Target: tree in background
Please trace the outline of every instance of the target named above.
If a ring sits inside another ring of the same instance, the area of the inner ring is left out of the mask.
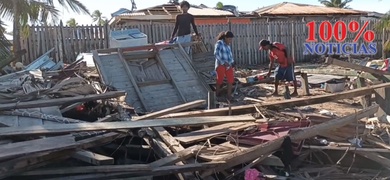
[[[76,27],[78,24],[75,19],[76,18],[72,18],[70,19],[66,22],[66,24],[67,26],[72,27]]]
[[[341,8],[345,9],[349,8],[348,3],[352,2],[352,0],[319,0],[319,2],[327,7],[330,7]]]
[[[224,6],[222,2],[218,2],[216,5],[216,8],[219,9],[223,9],[223,5]]]
[[[11,54],[10,50],[11,44],[6,38],[5,36],[6,32],[5,28],[5,24],[0,19],[0,62],[2,61],[6,58]]]
[[[29,23],[33,24],[45,22],[47,21],[49,16],[53,20],[58,20],[59,15],[59,11],[55,8],[54,4],[54,0],[0,0],[0,11],[1,17],[9,20],[13,22],[13,52],[15,53],[21,50],[21,46],[20,41],[21,37],[21,33],[23,29],[27,29]],[[61,6],[68,10],[68,6],[72,11],[80,14],[83,13],[89,14],[88,9],[81,3],[77,0],[57,0]],[[22,59],[18,59],[19,62]]]
[[[100,10],[96,10],[92,13],[92,17],[93,21],[94,22],[101,26],[105,24],[106,18],[102,16],[102,12],[98,11]]]

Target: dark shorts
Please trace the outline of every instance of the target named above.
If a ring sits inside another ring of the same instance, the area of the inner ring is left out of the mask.
[[[294,81],[295,80],[294,67],[295,66],[291,65],[287,67],[281,67],[279,66],[275,68],[275,79],[278,80]]]

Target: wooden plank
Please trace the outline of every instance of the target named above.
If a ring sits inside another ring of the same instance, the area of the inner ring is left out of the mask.
[[[198,101],[194,101],[176,106],[170,108],[155,112],[144,115],[140,117],[135,118],[134,120],[143,120],[147,119],[156,118],[161,116],[166,115],[170,113],[179,112],[193,108],[195,108],[205,104],[205,100],[196,100]]]
[[[23,135],[53,134],[67,133],[76,132],[91,131],[102,130],[117,130],[124,129],[141,128],[154,127],[177,126],[194,125],[215,124],[231,122],[246,122],[255,121],[254,117],[247,115],[240,115],[238,116],[214,117],[199,117],[183,118],[179,118],[171,119],[173,118],[154,120],[133,121],[129,122],[111,122],[89,123],[65,124],[60,126],[56,125],[48,125],[25,127],[10,127],[0,128],[0,137],[6,136]]]
[[[58,150],[51,153],[44,153],[34,154],[27,156],[22,156],[18,158],[13,159],[9,161],[3,162],[0,165],[1,169],[0,170],[0,178],[7,177],[14,174],[19,174],[22,172],[47,165],[52,161],[60,158],[64,159],[69,158],[72,153],[78,148],[86,149],[89,148],[112,142],[113,139],[124,137],[126,135],[114,133],[108,133],[106,134],[100,135],[90,138],[82,140],[76,142],[76,147],[66,150]]]
[[[161,80],[157,81],[153,81],[139,82],[137,83],[139,87],[154,85],[162,84],[166,84],[170,83],[171,80]]]
[[[180,96],[183,102],[186,102],[186,98],[185,97],[178,87],[177,88],[177,83],[173,77],[171,76],[164,63],[163,63],[161,58],[159,54],[156,55],[156,60],[161,66],[164,72],[168,74],[166,74],[171,80],[172,84]]]
[[[349,149],[350,150],[354,151],[369,152],[387,153],[390,153],[390,151],[389,149],[371,148],[357,148],[350,146],[352,147],[347,147],[329,146],[318,146],[308,145],[304,145],[303,148],[311,149],[324,150],[336,150],[345,151]]]
[[[72,147],[75,143],[75,138],[71,135],[66,135],[64,136],[50,137],[48,138],[33,140],[14,143],[3,145],[0,146],[0,151],[2,152],[0,155],[0,160],[3,160],[9,158],[36,153],[45,152],[52,150],[54,150]]]
[[[231,107],[231,111],[233,115],[237,114],[256,113],[255,105],[259,107],[270,108],[278,108],[294,106],[301,106],[313,104],[317,104],[326,102],[339,100],[344,99],[352,98],[369,94],[374,93],[375,89],[390,87],[390,83],[385,83],[381,84],[375,85],[368,87],[360,88],[343,92],[317,96],[313,97],[297,98],[286,100],[273,102],[269,102],[247,105],[235,106]],[[190,117],[209,116],[219,116],[228,115],[230,110],[227,106],[226,108],[222,108],[207,110],[194,111],[170,114],[162,117],[163,118]]]
[[[152,168],[158,167],[175,164],[176,163],[186,159],[192,156],[197,153],[197,151],[201,150],[203,148],[200,146],[193,146],[195,147],[190,147],[176,153],[170,155],[166,157],[153,162],[149,164]]]
[[[125,68],[127,72],[127,74],[129,78],[131,83],[132,83],[135,90],[139,98],[139,99],[146,110],[149,110],[149,108],[146,103],[144,98],[140,90],[128,65],[122,54],[122,51],[119,51],[118,54],[120,61]]]
[[[178,140],[182,143],[187,144],[194,143],[199,141],[206,140],[212,137],[216,137],[225,134],[238,131],[249,127],[258,125],[258,123],[230,123],[226,124],[223,124],[203,129],[186,133],[180,134],[174,138]]]
[[[327,132],[331,129],[336,129],[340,127],[344,126],[375,113],[379,108],[378,104],[370,107],[353,114],[332,120],[316,125],[306,128],[291,132],[289,136],[292,142],[294,142],[306,139],[322,133]],[[285,137],[278,138],[278,139],[254,146],[250,148],[239,151],[234,153],[219,160],[226,161],[226,165],[217,168],[219,169],[205,171],[207,172],[202,173],[201,177],[209,176],[216,171],[219,171],[225,169],[247,162],[251,161],[261,156],[261,155],[271,153],[276,150],[279,149],[284,141]]]
[[[310,91],[308,77],[307,73],[301,73],[302,86],[304,93],[304,95],[308,96],[309,94],[310,96]]]
[[[367,72],[372,74],[381,75],[379,76],[386,75],[390,75],[390,72],[386,71],[383,71],[375,69],[368,67],[363,66],[356,64],[344,61],[342,61],[329,57],[327,57],[325,62],[326,64],[330,64],[340,66],[346,68],[354,69],[354,70]]]
[[[380,107],[376,115],[378,117],[380,117],[384,115],[390,115],[390,98],[387,97],[390,97],[390,88],[380,88],[375,90],[375,102],[380,105]]]
[[[72,155],[72,157],[85,162],[88,163],[95,165],[113,165],[114,163],[114,159],[111,157],[106,156],[89,151],[81,150]]]
[[[171,113],[183,111],[192,108],[197,107],[200,105],[205,103],[205,101],[203,100],[197,100],[199,101],[195,101],[176,106],[171,108],[166,109],[152,113],[142,116],[136,120],[142,120],[154,118]],[[154,127],[156,128],[152,128],[167,145],[169,145],[168,150],[173,152],[177,152],[184,151],[184,147],[179,143],[176,140],[176,139],[171,136],[169,132],[167,132],[164,128],[160,127]],[[193,175],[190,173],[184,173],[182,174],[177,174],[178,179],[186,179],[193,178]],[[186,162],[177,162],[176,165],[182,165]],[[165,149],[160,146],[162,148],[160,148],[163,152]],[[148,139],[144,141],[148,142]]]
[[[83,102],[99,100],[114,98],[125,95],[125,92],[121,91],[112,91],[114,92],[109,92],[102,94],[91,95],[81,96],[62,98],[53,99],[45,100],[40,100],[24,102],[12,103],[0,104],[0,110],[8,110],[15,109],[30,108],[43,107],[56,106],[66,104],[70,104],[78,102]]]
[[[372,105],[371,99],[372,95],[373,94],[368,94],[366,95],[362,97],[361,97],[360,101],[364,109],[365,108],[366,108]],[[356,81],[357,81],[357,86],[358,88],[365,87],[366,87],[365,79],[360,77],[358,77]]]
[[[98,166],[90,166],[59,168],[55,168],[44,170],[38,170],[22,173],[21,175],[25,176],[40,175],[62,175],[60,176],[75,174],[84,174],[107,173],[111,173],[120,172],[125,173],[128,175],[149,175],[158,176],[167,175],[179,172],[192,172],[206,169],[215,167],[224,163],[225,162],[210,162],[206,163],[202,163],[190,164],[179,166],[174,165],[172,166],[167,166],[152,168],[147,164],[118,165]]]

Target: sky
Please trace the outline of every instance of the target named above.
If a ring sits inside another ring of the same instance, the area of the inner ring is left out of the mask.
[[[195,0],[187,0],[192,4],[197,4],[195,5],[204,4],[210,7],[214,7],[220,1],[225,5],[233,5],[237,6],[239,11],[252,11],[258,8],[287,1],[296,3],[318,5],[322,5],[316,0],[297,0],[293,1],[283,0],[261,1],[249,0]],[[131,0],[78,0],[82,3],[88,8],[91,13],[95,10],[101,11],[106,18],[111,19],[111,13],[123,8],[131,9]],[[357,10],[374,11],[382,13],[385,13],[390,10],[389,4],[390,0],[354,0],[348,5],[352,8]],[[61,12],[61,18],[64,23],[71,18],[75,18],[78,24],[83,25],[92,24],[92,18],[87,15],[79,15],[68,11],[62,7],[58,6],[58,8]],[[170,0],[135,0],[136,6],[137,4],[137,9],[141,9],[163,4],[168,2]],[[7,26],[7,31],[12,30],[11,23],[6,22]]]

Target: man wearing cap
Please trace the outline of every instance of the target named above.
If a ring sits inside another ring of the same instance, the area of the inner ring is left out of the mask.
[[[274,65],[275,61],[279,64],[275,69],[275,90],[273,94],[274,95],[278,95],[278,89],[279,81],[285,80],[288,81],[293,81],[294,87],[294,92],[290,95],[292,96],[296,96],[298,95],[297,90],[297,83],[294,72],[294,66],[295,62],[292,58],[288,58],[288,56],[286,48],[283,44],[276,42],[271,43],[269,40],[264,39],[259,42],[259,46],[260,46],[259,50],[267,50],[269,51],[269,55],[270,61],[269,67],[268,78],[271,74],[271,70]]]

